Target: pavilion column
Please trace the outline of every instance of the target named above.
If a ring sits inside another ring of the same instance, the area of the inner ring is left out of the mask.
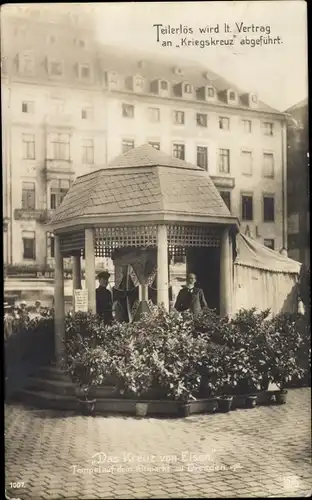
[[[167,229],[166,225],[158,225],[157,244],[157,305],[163,305],[166,311],[169,311],[169,302],[168,289],[169,285],[168,266],[168,248],[167,233]]]
[[[95,251],[94,236],[94,232],[93,228],[86,228],[85,231],[85,278],[86,288],[88,292],[88,310],[92,312],[92,313],[96,313],[96,303],[95,280]]]
[[[72,272],[73,292],[73,306],[74,304],[75,296],[74,291],[82,288],[81,283],[81,257],[80,255],[76,255],[72,257]]]
[[[55,320],[54,325],[55,355],[57,367],[61,369],[61,363],[65,348],[64,344],[65,326],[65,311],[64,288],[64,279],[63,258],[60,247],[60,236],[55,234],[54,241],[55,265],[54,292],[54,300]]]
[[[232,277],[232,241],[229,234],[229,228],[224,228],[222,234],[221,238],[220,257],[220,315],[223,316],[232,315],[232,299],[233,293],[232,286],[233,282]]]
[[[148,284],[145,280],[140,286],[140,300],[143,302],[148,302]]]

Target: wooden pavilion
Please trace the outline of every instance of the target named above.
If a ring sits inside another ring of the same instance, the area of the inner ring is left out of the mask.
[[[81,258],[85,258],[85,274],[89,311],[96,312],[95,277],[95,257],[112,257],[115,267],[115,285],[121,283],[127,273],[126,284],[132,278],[139,290],[136,312],[149,310],[148,287],[152,281],[157,283],[157,304],[162,304],[168,310],[169,257],[181,254],[186,256],[187,270],[196,273],[209,305],[218,309],[221,315],[231,314],[233,289],[233,255],[239,220],[231,214],[206,171],[201,168],[165,154],[148,145],[142,145],[118,157],[105,167],[91,173],[78,177],[58,208],[49,226],[54,233],[55,241],[55,325],[56,359],[60,360],[63,350],[64,326],[64,293],[63,258],[72,256],[73,265],[73,285],[75,289],[81,288]]]

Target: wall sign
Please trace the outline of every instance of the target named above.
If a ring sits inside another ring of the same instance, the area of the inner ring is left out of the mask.
[[[74,292],[74,306],[75,312],[88,312],[88,290],[84,289],[75,289]]]

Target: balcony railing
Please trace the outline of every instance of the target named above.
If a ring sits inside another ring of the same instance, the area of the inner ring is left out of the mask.
[[[15,209],[14,212],[14,219],[17,220],[33,220],[44,223],[47,222],[52,219],[54,212],[53,210],[39,209],[26,209],[20,208],[22,209]]]
[[[47,176],[49,176],[49,174],[66,174],[70,176],[72,176],[75,174],[74,169],[72,164],[72,160],[65,160],[49,159],[45,159],[45,163],[44,170]]]
[[[231,189],[235,187],[235,178],[231,177],[211,176],[211,180],[212,180],[216,187],[228,188]]]
[[[54,113],[56,114],[49,114],[45,116],[45,124],[49,126],[66,127],[66,128],[71,127],[73,127],[74,123],[74,120],[72,115],[63,113],[58,113],[60,114]]]

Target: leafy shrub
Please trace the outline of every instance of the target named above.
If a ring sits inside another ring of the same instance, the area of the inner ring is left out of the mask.
[[[307,318],[299,314],[294,314],[284,313],[276,316],[272,321],[272,327],[268,336],[269,349],[271,353],[270,364],[268,368],[269,378],[279,386],[282,387],[294,379],[299,380],[303,379],[311,367],[310,325],[307,321]]]
[[[91,387],[111,378],[115,381],[120,393],[126,397],[149,398],[166,398],[184,400],[195,398],[200,394],[204,396],[253,392],[270,381],[282,384],[289,378],[301,377],[304,370],[302,358],[307,363],[307,352],[311,359],[308,340],[310,331],[301,316],[292,317],[285,315],[269,319],[269,310],[259,312],[255,309],[243,310],[233,319],[218,317],[213,311],[205,311],[202,315],[194,317],[189,313],[167,312],[162,308],[156,308],[152,313],[143,315],[139,321],[131,324],[114,322],[107,327],[97,315],[78,313],[73,316],[68,315],[65,322],[67,367],[77,384]]]

